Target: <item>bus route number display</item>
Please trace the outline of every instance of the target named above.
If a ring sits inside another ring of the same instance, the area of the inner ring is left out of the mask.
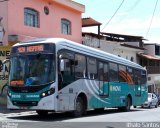
[[[37,46],[32,46],[22,47],[18,47],[17,49],[19,53],[30,52],[34,52],[43,51],[44,50],[44,46],[42,45],[35,45]]]

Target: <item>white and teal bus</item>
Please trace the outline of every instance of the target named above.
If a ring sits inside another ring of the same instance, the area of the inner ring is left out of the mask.
[[[83,115],[86,111],[91,109],[102,110],[105,108],[117,108],[121,110],[129,111],[131,106],[137,106],[143,104],[147,97],[147,87],[146,83],[147,79],[147,74],[145,69],[139,65],[130,61],[114,55],[92,48],[61,38],[49,38],[45,39],[37,39],[29,41],[18,43],[12,47],[9,61],[10,63],[9,79],[8,83],[7,104],[8,109],[22,109],[35,110],[40,115],[44,115],[49,113],[47,112],[64,112],[69,111],[73,112],[74,116],[79,116]]]

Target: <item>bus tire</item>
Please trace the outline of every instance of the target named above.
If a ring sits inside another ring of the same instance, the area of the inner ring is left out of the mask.
[[[48,111],[42,110],[36,110],[37,114],[40,116],[47,116],[48,115]]]
[[[130,111],[130,109],[132,102],[131,104],[131,100],[130,96],[127,96],[126,101],[126,105],[122,107],[118,107],[119,112],[120,111],[124,111],[126,112]]]
[[[124,108],[124,110],[128,112],[129,110],[130,112],[131,102],[131,98],[128,96],[126,100],[127,100],[126,105]]]
[[[85,109],[84,102],[81,97],[78,97],[76,101],[75,108],[74,112],[73,110],[73,115],[74,117],[78,117],[82,116],[85,112]]]

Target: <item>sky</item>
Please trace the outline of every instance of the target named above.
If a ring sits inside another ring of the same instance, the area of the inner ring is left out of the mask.
[[[90,17],[102,23],[101,28],[101,32],[113,33],[120,34],[132,35],[137,36],[141,36],[148,40],[144,42],[149,43],[160,43],[160,0],[110,0],[72,0],[84,5],[85,5],[85,13],[81,14],[83,18]],[[83,29],[83,31],[96,33],[98,28],[94,27],[88,27]],[[123,4],[115,15],[109,23],[109,21],[116,11],[122,2],[123,1]]]

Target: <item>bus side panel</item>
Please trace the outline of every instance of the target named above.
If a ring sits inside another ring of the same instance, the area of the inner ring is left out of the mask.
[[[77,80],[66,86],[60,90],[59,89],[58,96],[58,111],[70,111],[74,110],[75,106],[75,101],[77,97],[77,95],[81,92],[83,92],[83,87],[84,79],[80,79],[78,80]]]

